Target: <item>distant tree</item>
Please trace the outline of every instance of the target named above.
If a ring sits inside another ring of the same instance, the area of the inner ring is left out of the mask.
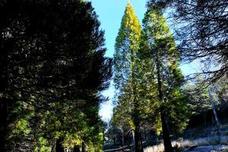
[[[224,77],[220,79],[215,83],[211,84],[215,87],[213,87],[210,85],[202,83],[205,80],[201,77],[198,77],[194,82],[190,82],[185,85],[184,86],[183,88],[186,93],[189,97],[189,101],[188,104],[190,105],[193,117],[194,115],[198,115],[202,113],[211,109],[212,109],[212,103],[209,94],[210,87],[215,88],[213,92],[211,92],[213,95],[214,101],[213,101],[217,108],[220,105],[224,104],[225,106],[226,102],[223,98],[224,98],[227,88],[227,81],[225,77]]]
[[[227,68],[228,55],[227,51],[228,47],[228,39],[227,35],[228,29],[228,23],[227,1],[215,0],[211,1],[203,0],[191,0],[187,1],[183,0],[150,0],[148,4],[150,7],[157,6],[161,8],[171,8],[173,12],[171,16],[175,22],[176,37],[180,42],[179,49],[180,49],[183,60],[188,61],[193,61],[197,59],[201,60],[201,62],[205,63],[202,73],[196,75],[203,75],[210,82],[216,81],[222,77],[227,77],[227,73],[228,67]]]
[[[105,51],[103,33],[99,28],[100,24],[94,11],[90,3],[76,0],[71,1],[59,0],[42,1],[20,0],[7,0],[5,1],[0,1],[0,45],[1,49],[0,56],[0,126],[0,151],[42,151],[48,152],[54,147],[58,148],[64,147],[71,148],[82,145],[94,150],[98,151],[102,149],[103,140],[102,131],[102,124],[98,114],[99,103],[103,100],[100,92],[108,86],[108,80],[111,76],[111,65],[112,61],[104,56]]]
[[[181,87],[184,80],[184,78],[179,67],[180,61],[180,55],[176,47],[174,39],[172,34],[169,29],[168,25],[165,18],[164,18],[160,9],[156,7],[152,8],[148,8],[143,23],[143,38],[145,42],[142,47],[143,49],[143,54],[149,56],[153,62],[151,70],[151,73],[155,74],[154,78],[156,81],[155,88],[157,92],[156,96],[158,100],[151,100],[155,104],[157,103],[159,109],[160,115],[159,119],[161,123],[163,137],[164,141],[165,151],[169,152],[173,151],[171,143],[170,134],[175,133],[184,129],[186,125],[187,119],[188,109],[186,103],[186,97],[182,91]]]

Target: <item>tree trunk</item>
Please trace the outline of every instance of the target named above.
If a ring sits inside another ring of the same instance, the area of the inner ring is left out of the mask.
[[[56,152],[64,152],[64,147],[62,145],[63,139],[59,138],[56,142]]]
[[[82,142],[82,152],[86,152],[86,146],[84,142]]]
[[[132,144],[135,145],[135,131],[134,130],[130,131],[132,132]]]
[[[164,142],[164,146],[165,152],[173,152],[173,150],[172,146],[169,132],[167,124],[165,111],[164,111],[162,103],[163,105],[164,103],[164,96],[162,90],[161,74],[160,72],[161,64],[159,60],[159,55],[157,51],[156,56],[156,62],[157,78],[158,85],[157,87],[159,99],[161,103],[160,111],[162,127],[163,137]]]
[[[116,143],[116,137],[113,138],[114,146]]]
[[[161,115],[162,126],[163,136],[164,144],[165,152],[173,152],[173,150],[170,137],[169,132],[169,130],[167,124],[165,113],[163,110],[163,108],[160,113]]]
[[[135,152],[143,152],[143,149],[141,140],[140,129],[139,125],[138,124],[135,128]]]
[[[7,108],[8,110],[7,101],[5,99],[1,99],[3,100],[0,100],[0,152],[2,152],[6,150],[5,148],[6,144],[6,140],[7,128]]]
[[[136,100],[135,94],[135,90],[133,87],[133,95],[134,111],[133,115],[132,119],[133,117],[133,121],[135,128],[134,132],[135,134],[135,152],[141,152],[143,151],[141,139],[140,130],[140,112],[138,108],[139,108],[139,105],[137,101]]]
[[[121,133],[121,145],[124,146],[125,145],[124,140],[124,130],[121,128],[120,127]]]
[[[6,151],[6,139],[8,128],[8,122],[9,124],[8,120],[7,122],[8,116],[9,101],[5,98],[0,96],[0,152],[2,152]],[[8,87],[9,74],[8,73],[8,61],[9,63],[8,56],[8,49],[4,48],[1,48],[0,65],[0,94],[4,92]]]
[[[80,152],[80,146],[75,146],[73,150],[73,152]]]
[[[220,138],[221,135],[220,124],[216,110],[215,102],[214,97],[212,94],[212,91],[211,93],[209,89],[209,93],[210,101],[212,106],[213,114],[215,119],[217,131],[217,133],[219,137],[219,144],[221,139]],[[216,87],[215,89],[217,89]]]

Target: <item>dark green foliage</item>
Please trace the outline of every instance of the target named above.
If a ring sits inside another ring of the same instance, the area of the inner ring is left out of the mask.
[[[55,144],[56,139],[63,138],[66,147],[71,147],[68,142],[73,141],[74,145],[79,144],[83,141],[89,146],[98,144],[102,144],[97,139],[102,131],[101,124],[98,114],[98,110],[99,104],[102,99],[98,93],[108,86],[108,80],[111,75],[111,60],[104,57],[105,50],[103,47],[104,42],[103,33],[99,28],[99,23],[96,15],[90,3],[73,0],[51,0],[47,1],[17,0],[0,1],[0,30],[1,34],[0,41],[1,52],[0,69],[0,80],[1,84],[0,95],[0,102],[2,109],[9,109],[1,115],[1,133],[8,131],[6,136],[0,140],[3,144],[8,138],[7,150],[18,147],[17,151],[37,150],[44,151],[49,151],[51,145]],[[1,148],[5,145],[1,144]]]

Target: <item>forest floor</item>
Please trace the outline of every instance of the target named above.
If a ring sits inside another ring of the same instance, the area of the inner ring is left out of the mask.
[[[209,127],[205,127],[197,128],[189,130],[184,133],[183,138],[181,138],[172,142],[172,146],[176,148],[176,152],[228,152],[228,123],[224,123],[220,128],[220,136],[218,136],[218,133],[216,128],[211,126]],[[164,147],[162,143],[155,145],[144,148],[144,152],[162,152],[164,151]],[[130,148],[129,150],[126,145],[125,147],[117,147],[107,148],[109,149],[103,151],[107,152],[119,152],[128,151],[130,152]]]
[[[191,140],[175,141],[172,143],[174,147],[178,147],[178,151],[183,152],[228,152],[228,136],[223,136],[222,135],[220,143],[217,137],[211,137],[201,138],[193,140]],[[164,149],[163,144],[158,144],[160,145],[157,145],[145,148],[144,151],[145,152],[163,152]]]
[[[226,145],[219,145],[221,146],[218,145],[216,146],[200,146],[186,150],[183,151],[186,152],[228,152],[228,146]]]
[[[178,149],[177,151],[184,152],[228,152],[228,124],[225,124],[221,126],[221,136],[218,136],[217,133],[216,128],[212,127],[204,128],[198,128],[194,130],[190,130],[185,134],[184,138],[177,140],[172,142],[172,145]],[[144,149],[144,152],[163,152],[164,149],[163,144],[158,144],[160,145],[156,145],[148,147]]]

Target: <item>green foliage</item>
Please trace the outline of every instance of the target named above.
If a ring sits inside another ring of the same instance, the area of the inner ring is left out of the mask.
[[[30,129],[28,120],[24,119],[19,119],[21,120],[17,120],[15,127],[15,130],[12,132],[18,135],[28,135],[31,131],[31,127]]]
[[[166,118],[173,134],[176,134],[183,131],[186,127],[190,114],[190,110],[187,104],[188,100],[187,96],[181,88],[184,80],[184,78],[179,67],[180,65],[180,55],[178,51],[172,34],[170,31],[166,21],[159,9],[147,10],[143,23],[143,31],[139,35],[139,39],[136,37],[132,38],[130,32],[135,31],[128,28],[128,23],[135,23],[134,21],[127,21],[133,18],[129,15],[128,11],[130,4],[128,4],[122,21],[121,26],[116,42],[116,49],[114,61],[114,67],[115,73],[114,81],[118,90],[117,106],[114,109],[113,121],[115,125],[124,129],[124,130],[128,130],[131,128],[135,128],[135,119],[136,115],[140,126],[149,129],[152,127],[159,135],[162,131],[161,127],[162,125],[160,115],[161,106],[166,112]],[[160,65],[162,87],[162,91],[164,95],[164,101],[160,101],[158,92],[157,71],[158,61]],[[132,41],[134,42],[133,45],[137,43],[137,47],[131,47]],[[158,57],[156,60],[156,53]],[[133,27],[134,24],[130,25]]]
[[[135,151],[142,151],[141,141],[139,141],[140,133],[139,131],[140,127],[140,115],[141,107],[138,91],[137,85],[139,84],[137,76],[138,68],[138,56],[137,56],[139,49],[140,45],[141,31],[141,26],[138,19],[135,14],[134,10],[130,3],[128,3],[122,20],[118,35],[116,39],[114,59],[114,80],[115,86],[117,90],[116,99],[118,102],[118,106],[115,110],[114,117],[116,118],[112,119],[122,128],[123,126],[133,128],[135,132]]]
[[[194,82],[189,82],[183,87],[184,93],[185,91],[189,99],[189,101],[188,103],[191,109],[192,115],[199,114],[204,111],[206,111],[212,108],[212,105],[211,100],[209,96],[209,87],[210,89],[212,87],[216,89],[212,92],[210,93],[212,94],[214,99],[213,103],[216,105],[220,105],[225,103],[223,97],[224,99],[227,88],[227,81],[224,77],[220,79],[215,83],[210,84],[205,83],[205,79],[203,77],[199,76],[200,77],[196,77]]]
[[[90,2],[79,1],[75,0],[71,1],[60,0],[50,1],[14,0],[16,1],[7,0],[0,4],[0,44],[1,48],[0,57],[0,125],[0,133],[3,138],[0,138],[0,151],[35,151],[50,151],[49,147],[54,145],[58,139],[63,139],[65,147],[71,148],[83,142],[87,144],[100,145],[104,142],[100,138],[103,126],[98,115],[99,103],[104,99],[101,95],[101,91],[108,87],[111,74],[111,68],[112,60],[108,58],[104,57],[105,52],[104,43],[104,32],[100,30],[100,24]],[[1,107],[5,107],[3,111]]]
[[[97,137],[96,135],[96,142],[91,142],[87,143],[88,147],[88,151],[91,152],[89,151],[94,152],[102,152],[103,150],[103,141],[104,141],[103,137],[103,133],[99,133]]]
[[[38,152],[51,152],[51,147],[49,143],[48,144],[48,140],[43,137],[39,137],[38,140],[36,147],[35,145],[35,150],[33,151]]]
[[[170,31],[165,19],[159,9],[153,8],[148,10],[145,15],[143,27],[142,46],[141,57],[148,56],[152,59],[153,64],[150,65],[155,68],[149,70],[155,75],[153,79],[155,87],[153,88],[156,93],[154,93],[156,100],[151,100],[151,102],[159,102],[153,110],[157,108],[163,107],[166,112],[166,118],[173,133],[181,132],[185,128],[187,124],[189,113],[189,109],[187,105],[188,98],[185,96],[181,88],[184,78],[179,67],[180,63],[180,56],[178,51],[176,48],[175,42],[172,34]],[[156,75],[158,68],[160,70],[161,88],[164,97],[164,101],[159,101],[158,94],[157,82],[158,76]],[[154,122],[156,122],[155,126],[161,126],[159,121],[160,118],[156,115],[160,113],[155,113],[154,118],[159,119]],[[161,130],[156,127],[158,131]]]
[[[75,145],[81,145],[82,144],[82,140],[78,134],[73,134],[67,133],[65,136],[65,137],[64,141],[63,146],[69,148],[74,148]]]
[[[137,62],[136,64],[137,57],[137,53],[139,49],[141,33],[141,26],[137,18],[134,10],[131,4],[129,2],[126,7],[117,38],[116,39],[114,59],[114,80],[115,86],[117,90],[117,106],[114,111],[114,116],[113,121],[120,126],[126,125],[131,128],[134,127],[132,121],[133,113],[135,112],[134,107],[134,103],[133,99],[138,95],[132,91],[136,88],[135,79],[136,70]]]
[[[139,21],[131,4],[129,3],[128,3],[125,10],[124,15],[122,19],[121,26],[119,30],[118,35],[116,39],[115,49],[114,58],[114,71],[115,69],[114,76],[114,83],[116,88],[119,89],[123,89],[128,82],[132,69],[134,65],[134,61],[132,61],[132,58],[136,58],[136,52],[138,51],[139,47],[140,38],[141,32],[141,26]]]

